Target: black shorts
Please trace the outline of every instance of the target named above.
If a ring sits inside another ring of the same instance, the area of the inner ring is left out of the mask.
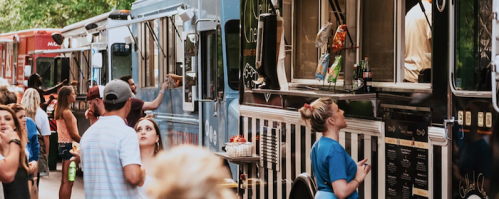
[[[72,149],[72,143],[60,143],[59,142],[58,147],[59,154],[63,160],[70,160],[73,156],[70,152]]]

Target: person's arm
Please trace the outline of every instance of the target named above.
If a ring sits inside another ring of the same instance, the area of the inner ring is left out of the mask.
[[[40,145],[38,141],[36,125],[32,119],[31,118],[27,118],[26,124],[28,133],[28,137],[29,141],[28,143],[30,146],[31,152],[30,150],[31,156],[29,159],[30,163],[32,161],[38,161],[39,159]]]
[[[133,186],[137,186],[142,184],[145,180],[145,171],[141,168],[141,164],[139,142],[135,132],[130,128],[129,131],[125,131],[123,139],[120,145],[120,159],[123,166],[126,180]]]
[[[154,101],[150,102],[144,102],[144,106],[143,104],[142,109],[143,111],[148,110],[155,110],[160,106],[162,102],[164,97],[164,93],[168,85],[165,81],[161,86],[161,90],[158,95],[156,99]]]
[[[43,139],[45,144],[45,152],[48,158],[49,155],[50,143],[50,136],[48,135],[44,136],[43,135]]]
[[[9,183],[13,181],[18,169],[19,165],[19,161],[21,150],[21,146],[13,142],[11,143],[7,143],[11,141],[9,140],[18,139],[19,141],[19,136],[18,136],[16,131],[9,129],[10,130],[5,130],[5,132],[0,132],[0,137],[3,143],[0,144],[5,145],[9,145],[9,149],[8,153],[5,157],[4,159],[0,160],[0,182],[7,183]]]
[[[63,118],[67,128],[69,136],[75,141],[78,142],[80,142],[81,137],[78,132],[77,126],[77,122],[74,116],[70,110],[65,110],[63,113]]]
[[[48,117],[45,112],[40,112],[39,114],[37,110],[36,123],[36,124],[39,128],[40,133],[43,137],[43,138],[45,145],[45,152],[48,158],[49,153],[50,143],[50,134],[51,136],[50,126],[49,122]]]
[[[126,180],[133,186],[139,186],[143,184],[145,180],[145,172],[141,167],[141,166],[136,164],[132,164],[124,167],[124,172]]]
[[[65,83],[67,82],[67,79],[64,80],[56,85],[48,89],[44,90],[44,95],[54,94],[58,92],[58,89],[62,87],[64,84]]]
[[[340,199],[346,198],[352,194],[358,187],[362,181],[364,181],[365,178],[371,167],[367,165],[364,165],[367,160],[368,159],[363,160],[357,164],[357,172],[355,178],[349,182],[348,182],[344,179],[338,179],[332,182],[332,186],[334,191],[334,194]],[[333,173],[337,173],[339,172],[333,171]],[[332,161],[330,161],[331,165]],[[330,173],[332,173],[331,170]]]

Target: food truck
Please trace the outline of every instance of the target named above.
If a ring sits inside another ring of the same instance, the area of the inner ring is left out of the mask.
[[[263,1],[258,0],[242,0],[240,34],[240,135],[257,143],[253,154],[259,159],[238,159],[240,176],[238,193],[244,198],[296,198],[295,184],[308,184],[299,193],[312,196],[316,192],[313,177],[303,177],[302,173],[313,175],[310,153],[314,142],[322,136],[302,121],[297,110],[321,97],[332,98],[344,112],[348,126],[339,134],[339,142],[356,162],[366,157],[373,168],[358,189],[360,198],[497,198],[499,181],[497,169],[498,157],[498,134],[493,130],[497,116],[496,58],[497,54],[497,2],[493,0],[414,1],[376,0],[361,1],[353,0],[306,1],[290,0]]]
[[[57,68],[63,68],[65,72],[52,74],[62,80],[67,79],[69,84],[73,86],[78,100],[72,104],[71,108],[78,121],[78,130],[82,135],[90,125],[84,114],[87,109],[86,96],[88,89],[94,85],[104,85],[108,82],[124,75],[128,75],[132,73],[131,57],[130,32],[126,27],[111,29],[105,27],[122,21],[126,21],[130,15],[130,11],[126,10],[114,10],[65,27],[57,34],[52,34],[52,42],[63,47],[56,49],[36,49],[29,52],[32,56],[40,56],[49,54],[56,55],[54,66]],[[45,80],[45,76],[41,77]]]
[[[231,136],[238,134],[239,109],[239,59],[239,2],[231,0],[205,0],[201,1],[179,0],[162,1],[158,0],[145,0],[132,3],[131,19],[106,27],[111,30],[115,28],[131,28],[134,39],[132,58],[132,75],[137,85],[137,97],[145,101],[153,101],[158,96],[162,82],[170,82],[169,87],[164,93],[163,102],[157,110],[147,112],[158,124],[162,135],[163,145],[166,149],[179,145],[185,144],[202,145],[215,152],[220,152]],[[234,179],[237,179],[237,165],[227,163],[231,169]],[[181,80],[172,79],[171,76],[179,77]]]
[[[7,80],[10,84],[14,84],[18,83],[23,84],[29,75],[33,72],[39,73],[42,77],[44,81],[44,86],[50,87],[61,81],[55,74],[62,69],[53,66],[54,59],[58,54],[31,55],[27,52],[42,49],[58,49],[62,48],[51,39],[51,34],[56,33],[60,33],[61,29],[28,29],[30,30],[25,30],[0,34],[0,49],[1,77]]]

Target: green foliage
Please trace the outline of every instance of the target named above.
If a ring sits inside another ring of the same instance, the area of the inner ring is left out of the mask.
[[[0,33],[22,30],[33,28],[60,28],[116,9],[123,9],[130,10],[134,0],[0,0]]]

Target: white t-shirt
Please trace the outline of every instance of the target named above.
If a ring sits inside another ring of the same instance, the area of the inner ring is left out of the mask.
[[[419,4],[416,4],[407,14],[405,18],[405,79],[406,79],[412,82],[418,82],[418,76],[420,72],[424,69],[431,68],[431,60],[426,57],[425,53],[431,53],[431,30],[425,17],[426,14],[431,24],[432,14],[432,8],[430,3],[426,1],[423,1],[423,5],[425,9],[426,13],[422,13],[422,11]]]
[[[152,177],[150,177],[146,175],[146,178],[143,186],[141,187],[137,187],[138,191],[138,199],[149,199],[148,195],[147,195],[146,191],[148,187],[152,182],[153,181]]]
[[[131,127],[127,126],[122,118],[117,116],[101,116],[98,121],[94,124],[84,133],[80,143],[82,166],[84,173],[84,185],[86,198],[99,199],[117,198],[130,199],[137,199],[138,195],[136,186],[132,186],[125,178],[124,169],[125,166],[134,164],[141,165],[139,142],[136,133]]]
[[[38,107],[35,117],[35,121],[37,128],[38,126],[37,132],[39,128],[39,130],[38,134],[40,134],[43,136],[47,136],[51,135],[50,126],[48,118],[48,116],[43,109],[39,108]]]

